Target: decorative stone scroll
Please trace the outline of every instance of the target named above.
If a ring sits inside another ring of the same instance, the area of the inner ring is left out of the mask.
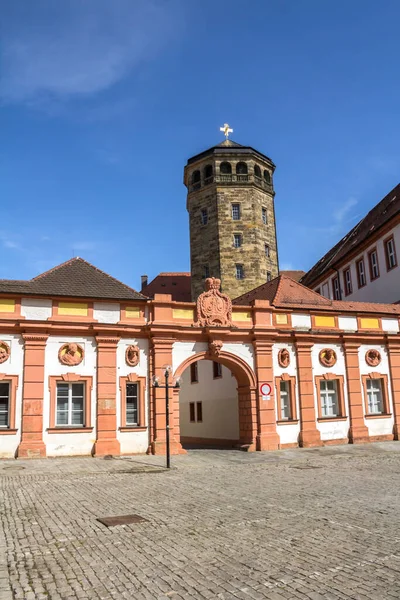
[[[371,349],[367,351],[365,355],[365,359],[366,363],[370,366],[377,366],[380,364],[381,360],[381,355],[379,351],[375,349]]]
[[[0,341],[0,364],[4,363],[9,358],[11,353],[9,345],[6,342]]]
[[[125,359],[128,366],[134,367],[138,365],[140,360],[140,350],[138,346],[136,345],[129,345],[126,350],[125,355]]]
[[[214,357],[218,357],[220,354],[223,344],[223,342],[219,340],[214,340],[209,343],[209,352],[210,356]]]
[[[197,300],[197,320],[195,325],[200,326],[232,326],[232,303],[230,299],[227,295],[220,292],[220,287],[221,283],[220,279],[214,278],[206,278],[205,283],[206,291],[201,294]]]
[[[279,366],[283,368],[287,368],[289,366],[290,362],[290,355],[289,351],[285,348],[279,351],[278,356],[278,360]]]
[[[62,345],[59,351],[58,356],[59,360],[63,365],[70,366],[74,366],[78,365],[83,361],[84,355],[84,350],[82,346],[76,343],[67,343]]]
[[[319,354],[319,359],[321,364],[326,367],[331,367],[335,365],[337,361],[337,357],[335,352],[333,349],[327,348],[322,350],[321,350]]]

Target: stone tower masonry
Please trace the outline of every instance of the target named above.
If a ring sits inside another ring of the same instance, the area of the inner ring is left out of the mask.
[[[204,291],[204,281],[207,276],[221,278],[221,289],[233,299],[253,289],[278,275],[278,260],[274,204],[273,174],[276,167],[269,158],[254,149],[227,140],[189,159],[184,171],[184,182],[188,190],[187,199],[187,209],[189,213],[192,287],[192,300],[196,300],[199,294]]]

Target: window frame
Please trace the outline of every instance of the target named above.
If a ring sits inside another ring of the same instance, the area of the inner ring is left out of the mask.
[[[277,413],[277,423],[281,425],[298,423],[297,409],[296,394],[296,376],[290,376],[286,373],[284,373],[280,376],[276,376],[275,379],[276,399]],[[280,386],[281,382],[286,382],[288,385],[290,395],[289,399],[291,418],[287,419],[281,419],[282,409],[280,393]]]
[[[361,376],[362,380],[364,400],[364,415],[366,419],[387,418],[391,416],[389,400],[388,379],[388,375],[381,373],[376,372],[372,372]],[[382,413],[370,413],[368,405],[368,395],[367,380],[378,380],[379,378],[382,382],[381,388],[382,396]]]
[[[198,361],[195,361],[190,364],[190,380],[191,384],[197,383],[199,382],[198,369]]]
[[[267,271],[266,274],[266,281],[268,282],[272,281],[272,275],[271,271]]]
[[[119,376],[120,402],[120,424],[119,431],[134,430],[136,431],[141,430],[147,430],[145,408],[146,402],[146,377],[139,376],[135,373],[130,373],[126,376]],[[138,388],[138,424],[127,424],[126,419],[126,389],[128,383],[136,383]]]
[[[221,379],[222,377],[222,364],[216,361],[212,361],[213,363],[213,379]]]
[[[0,427],[0,435],[15,434],[17,431],[15,420],[16,410],[16,396],[18,387],[19,379],[19,375],[11,375],[4,373],[0,373],[0,383],[8,383],[9,385],[8,415],[8,425],[5,427]]]
[[[326,373],[320,376],[315,376],[315,383],[317,395],[318,415],[318,421],[324,422],[333,421],[346,420],[347,418],[345,401],[344,390],[344,376],[333,373]],[[332,381],[337,380],[336,390],[337,388],[337,394],[338,416],[323,416],[322,413],[321,388],[320,383],[322,381]]]
[[[371,282],[374,281],[380,277],[380,272],[378,255],[377,248],[375,245],[375,247],[371,249],[368,253],[368,258],[369,268],[370,278]],[[376,258],[376,264],[377,274],[376,277],[373,273],[373,270],[372,255],[375,254]]]
[[[343,274],[344,286],[345,296],[349,296],[353,293],[352,278],[351,271],[351,267],[349,266],[343,270]]]
[[[86,415],[85,411],[86,401],[86,395],[85,397],[86,389],[83,382],[62,382],[58,381],[56,384],[56,395],[55,426],[58,428],[69,428],[73,427],[80,428],[86,426]],[[67,409],[60,412],[66,413],[67,423],[61,423],[57,422],[59,410],[58,407],[58,401],[61,397],[62,400],[67,400]],[[79,398],[82,402],[82,410],[74,410],[73,405],[74,399]],[[82,423],[72,423],[75,412],[81,413]],[[60,395],[59,389],[60,385],[67,388],[67,394],[65,397]],[[74,396],[73,390],[74,386],[79,386],[82,390],[82,394],[76,395]]]
[[[336,300],[340,300],[341,298],[340,286],[340,282],[339,275],[336,275],[336,276],[332,278],[332,285],[333,299]],[[338,297],[336,297],[335,282],[337,282],[337,287]]]
[[[234,248],[240,248],[242,247],[243,237],[241,233],[234,233],[233,236],[233,244]],[[236,239],[237,237],[240,241],[239,245],[236,245]]]
[[[209,278],[210,277],[210,273],[209,266],[208,264],[204,264],[203,267],[203,272],[202,279],[204,280]]]
[[[241,219],[241,204],[237,202],[233,203],[231,203],[231,217],[233,221],[240,221]],[[234,213],[234,207],[238,207],[238,216],[239,217],[235,218]]]
[[[200,211],[201,221],[201,225],[204,226],[208,225],[209,218],[208,217],[208,209],[206,208],[202,208]]]
[[[367,284],[366,272],[365,265],[364,257],[362,257],[356,261],[356,269],[357,277],[358,289],[362,289],[361,288],[366,286]],[[364,283],[361,282],[360,270],[359,268],[362,264],[363,272]]]
[[[264,253],[266,258],[270,258],[270,245],[266,243],[264,245]]]
[[[235,263],[235,278],[240,281],[246,278],[245,277],[244,267],[243,263]],[[241,275],[239,278],[238,275],[238,267],[241,268]]]
[[[385,256],[386,264],[386,268],[387,272],[391,271],[394,269],[398,266],[396,249],[393,234],[384,240],[383,240]],[[390,267],[390,256],[388,251],[388,247],[389,243],[392,243],[393,249],[394,264]]]
[[[265,225],[269,224],[268,223],[268,219],[267,208],[263,206],[262,209],[262,223]]]
[[[203,421],[203,414],[202,401],[196,401],[196,422],[198,423],[202,423]]]
[[[82,376],[75,373],[69,373],[64,375],[49,376],[50,404],[49,426],[46,431],[49,433],[80,433],[91,432],[93,428],[91,421],[92,392],[93,376]],[[57,383],[70,383],[68,384],[79,383],[84,384],[84,407],[83,411],[84,417],[84,426],[70,425],[57,425],[56,421],[57,407]]]

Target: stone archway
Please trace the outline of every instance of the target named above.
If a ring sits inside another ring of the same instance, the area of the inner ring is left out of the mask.
[[[248,364],[241,358],[233,354],[222,351],[216,356],[204,351],[195,354],[185,359],[176,369],[174,374],[174,378],[181,377],[185,370],[189,368],[194,363],[207,360],[216,362],[226,367],[232,372],[236,379],[237,383],[239,438],[238,445],[250,451],[256,450],[257,423],[256,394],[256,378],[254,373]],[[179,420],[179,390],[174,390],[174,399],[173,403],[175,416],[175,427],[177,427]]]

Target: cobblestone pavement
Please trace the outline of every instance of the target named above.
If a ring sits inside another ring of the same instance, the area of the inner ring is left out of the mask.
[[[227,599],[314,600],[354,599],[365,600],[400,599],[400,443],[362,445],[248,454],[234,451],[195,450],[185,456],[173,457],[174,468],[169,472],[161,468],[163,457],[139,457],[108,460],[85,458],[0,462],[0,497],[1,503],[0,556],[0,599],[131,599],[138,600]],[[95,519],[99,517],[132,513],[145,517],[149,522],[107,528]]]

